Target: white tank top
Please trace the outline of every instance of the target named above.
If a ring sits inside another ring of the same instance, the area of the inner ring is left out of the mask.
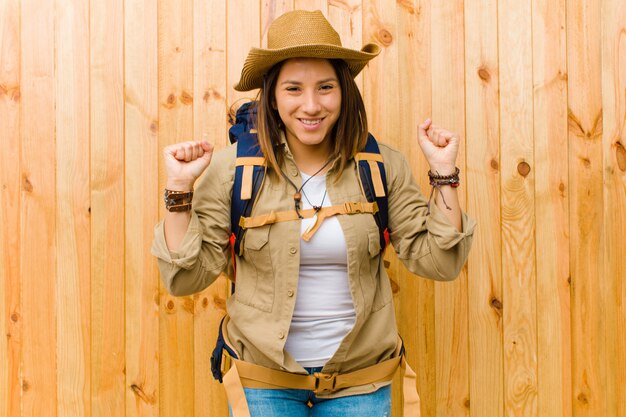
[[[303,367],[314,367],[323,366],[332,356],[347,333],[353,328],[355,321],[355,310],[349,286],[347,267],[347,249],[342,229],[336,217],[332,217],[325,220],[308,243],[301,239],[299,277],[295,308],[285,348]],[[308,209],[315,205],[331,206],[330,197],[326,193],[326,176],[316,176],[312,178],[301,172],[303,182],[308,180],[303,189],[302,196],[302,209]],[[301,235],[313,223],[314,219],[302,219],[301,224]]]

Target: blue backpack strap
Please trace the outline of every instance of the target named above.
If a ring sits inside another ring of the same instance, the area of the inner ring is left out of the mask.
[[[383,159],[377,142],[373,135],[368,134],[367,144],[363,150],[354,157],[358,165],[359,178],[360,178],[365,196],[369,202],[376,202],[378,206],[379,210],[374,216],[379,229],[381,249],[383,252],[389,242],[391,232],[388,227],[388,195],[386,175]]]
[[[223,350],[224,350],[233,358],[238,359],[236,352],[227,345],[223,334],[224,318],[222,318],[219,326],[218,335],[215,347],[210,358],[211,369],[213,377],[221,383],[223,382],[222,378],[223,376],[221,370],[222,366]]]
[[[249,217],[255,200],[264,178],[266,168],[256,132],[253,127],[256,117],[256,108],[253,103],[246,103],[237,111],[236,124],[231,127],[229,131],[230,140],[237,143],[237,157],[231,203],[231,244],[233,248],[234,254],[241,255],[240,243],[245,232],[240,226],[240,217]]]
[[[229,130],[229,139],[231,144],[237,142],[239,137],[244,133],[247,133],[254,129],[257,116],[256,106],[256,102],[247,102],[240,106],[236,113],[236,120]]]

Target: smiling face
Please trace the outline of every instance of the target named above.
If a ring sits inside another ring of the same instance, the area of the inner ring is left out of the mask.
[[[329,60],[321,59],[298,58],[285,61],[282,66],[275,87],[275,101],[276,108],[285,127],[285,131],[288,143],[294,156],[320,156],[326,159],[330,154],[331,146],[329,137],[333,127],[339,117],[341,108],[341,89],[337,75]]]

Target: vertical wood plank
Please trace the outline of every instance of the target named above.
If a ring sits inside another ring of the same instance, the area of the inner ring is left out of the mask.
[[[22,175],[20,259],[23,336],[21,375],[22,396],[21,413],[26,417],[46,415],[52,417],[57,415],[57,402],[56,314],[55,299],[57,280],[56,270],[57,246],[55,238],[56,228],[55,147],[55,69],[54,2],[31,1],[21,1],[21,84],[22,114],[20,118],[21,142],[21,165]]]
[[[567,7],[568,116],[570,199],[570,247],[572,294],[571,306],[572,340],[572,385],[573,417],[608,415],[605,387],[607,369],[605,360],[606,346],[600,276],[604,278],[602,241],[603,207],[602,107],[601,86],[601,3],[587,0],[568,0]]]
[[[537,352],[536,317],[536,278],[534,232],[535,228],[534,211],[534,175],[533,145],[532,46],[531,3],[507,0],[498,3],[498,32],[500,79],[500,130],[501,140],[502,252],[504,340],[504,382],[505,416],[537,416]]]
[[[377,43],[381,48],[380,54],[370,62],[365,69],[363,97],[368,117],[369,129],[378,140],[393,143],[393,139],[402,136],[399,126],[391,121],[389,117],[397,117],[401,108],[400,104],[394,95],[397,91],[397,81],[392,76],[398,72],[398,47],[396,43],[397,36],[396,17],[396,6],[391,0],[363,0],[363,44],[371,42]]]
[[[342,42],[343,47],[360,50],[362,46],[362,9],[361,0],[328,0],[328,20],[334,28],[339,34]],[[354,79],[361,92],[363,90],[362,72]]]
[[[164,0],[158,2],[159,119],[160,123],[158,144],[160,150],[170,144],[194,139],[193,130],[193,0]],[[194,333],[193,322],[194,302],[192,297],[176,297],[169,295],[161,285],[160,308],[160,335],[159,339],[161,398],[159,416],[164,417],[193,416],[194,412],[194,356]],[[165,184],[164,165],[159,163],[159,189],[163,189]],[[161,218],[165,213],[164,206],[159,204]]]
[[[0,167],[0,415],[7,417],[20,417],[21,391],[19,372],[21,359],[21,333],[22,329],[20,297],[20,187],[21,183],[20,164],[20,2],[11,0],[0,0],[0,112],[3,122],[0,128],[0,147],[4,153]]]
[[[158,155],[158,131],[157,24],[157,6],[155,1],[124,1],[125,109],[125,205],[125,259],[126,397],[126,417],[159,417],[159,385],[159,281],[156,263],[149,251],[153,236],[153,227],[158,221]]]
[[[193,39],[194,51],[194,87],[193,96],[201,99],[195,100],[193,108],[194,116],[194,138],[201,138],[207,132],[209,141],[213,143],[217,149],[224,147],[228,142],[227,130],[226,81],[226,0],[210,2],[195,0],[193,5],[194,11]],[[220,321],[225,314],[225,301],[228,289],[226,277],[221,277],[205,291],[194,296],[194,387],[195,417],[216,417],[228,415],[228,407],[224,387],[212,378],[209,359],[216,340]]]
[[[92,417],[125,416],[125,312],[124,297],[119,296],[125,293],[124,270],[125,249],[124,238],[124,21],[124,5],[122,0],[104,2],[92,0],[90,6],[90,18],[91,102],[90,106],[91,180],[91,322],[92,358],[91,363]]]
[[[572,412],[571,405],[571,365],[569,259],[568,172],[567,159],[563,157],[568,148],[567,127],[567,81],[565,1],[532,0],[533,50],[534,133],[536,173],[541,180],[535,183],[537,286],[537,347],[538,351],[537,396],[537,411],[539,416],[552,417],[570,416]]]
[[[469,415],[468,348],[467,265],[456,280],[450,283],[435,283],[435,314],[437,405],[437,416],[453,415],[458,416]],[[464,59],[464,24],[463,1],[436,2],[432,4],[431,31],[433,51],[437,51],[432,57],[432,115],[433,123],[460,134],[461,143],[457,164],[463,176],[465,172],[465,149],[464,142],[465,134]],[[465,189],[461,188],[458,192],[460,204],[463,209],[466,203]]]
[[[626,286],[623,281],[626,276],[626,264],[624,257],[626,246],[624,239],[626,235],[626,130],[626,20],[626,4],[622,1],[605,0],[602,4],[601,26],[602,30],[601,50],[602,58],[602,93],[603,125],[602,129],[604,186],[603,236],[604,242],[604,278],[601,282],[607,352],[606,359],[607,378],[604,391],[607,399],[607,409],[605,415],[619,417],[626,417],[626,341],[623,333],[626,328]]]
[[[56,227],[57,257],[56,268],[57,282],[56,289],[57,343],[56,347],[58,416],[91,416],[91,405],[90,280],[90,244],[90,207],[89,120],[90,87],[89,82],[89,0],[71,2],[56,0],[55,5],[55,56],[56,170]]]
[[[503,357],[502,295],[500,187],[499,86],[497,15],[497,1],[465,0],[465,68],[467,181],[468,211],[477,221],[479,228],[475,233],[468,263],[469,361],[470,413],[471,417],[500,417],[504,416]]]
[[[286,12],[293,10],[293,0],[262,0],[261,13],[261,48],[267,48],[267,34],[268,28],[272,21]]]
[[[432,115],[431,99],[432,95],[431,38],[431,3],[416,0],[397,1],[396,12],[398,60],[397,86],[390,98],[396,100],[399,105],[400,117],[395,120],[401,133],[395,137],[386,137],[381,139],[389,142],[406,156],[413,171],[413,175],[424,193],[430,190],[426,174],[428,165],[417,143],[417,125]],[[391,261],[391,270],[395,271],[394,281],[397,282],[398,292],[395,298],[398,327],[405,343],[408,361],[418,375],[418,390],[421,401],[422,417],[434,417],[436,413],[435,331],[434,284],[432,280],[421,279],[408,272],[398,260],[393,250],[388,249],[386,255]],[[394,412],[400,416],[401,403],[397,403]],[[395,392],[399,392],[400,380],[396,380]],[[384,41],[387,37],[382,34],[379,39]],[[373,108],[374,113],[380,112],[380,108]],[[386,83],[387,76],[380,81]],[[381,69],[385,73],[386,69],[384,65]]]
[[[294,0],[294,9],[299,10],[310,10],[308,11],[320,10],[326,16],[328,16],[328,0]]]
[[[395,1],[379,0],[362,2],[363,26],[362,31],[363,43],[374,42],[381,46],[381,53],[368,64],[363,73],[363,96],[368,117],[369,129],[378,140],[399,148],[410,158],[414,153],[411,144],[411,120],[415,115],[406,116],[399,106],[401,102],[414,103],[416,82],[411,77],[403,77],[401,67],[407,63],[399,57],[405,54],[407,60],[411,60],[413,51],[408,46],[405,38],[410,35],[402,31],[407,26],[398,27],[399,11]],[[398,319],[398,329],[405,342],[410,361],[418,375],[418,387],[421,397],[422,410],[427,402],[424,398],[423,386],[422,382],[430,369],[430,365],[416,366],[421,352],[418,341],[428,339],[434,341],[434,334],[425,336],[422,332],[426,327],[415,331],[414,323],[423,324],[424,320],[432,318],[426,305],[415,303],[415,299],[407,301],[416,296],[421,302],[423,293],[417,293],[420,283],[415,282],[416,278],[406,271],[390,247],[385,257],[389,265],[387,269],[394,293],[394,302]],[[395,377],[392,404],[392,416],[402,416],[402,393],[400,389],[401,378]],[[427,79],[428,86],[431,81]]]
[[[261,5],[259,1],[253,5],[243,0],[233,0],[227,2],[227,20],[226,24],[227,36],[227,74],[226,83],[227,105],[229,109],[237,109],[243,102],[255,99],[258,90],[246,92],[241,92],[235,91],[232,87],[239,81],[243,65],[246,57],[251,47],[260,47],[260,41],[261,29],[260,25],[261,19]]]

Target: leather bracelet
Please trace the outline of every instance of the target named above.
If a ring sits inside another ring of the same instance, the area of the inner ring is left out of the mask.
[[[429,170],[428,173],[431,185],[450,185],[453,187],[458,187],[460,183],[459,177],[460,169],[456,166],[453,174],[443,176],[443,175],[436,174]]]
[[[454,173],[449,175],[442,175],[436,174],[429,170],[428,173],[429,178],[429,182],[432,187],[428,202],[428,209],[427,214],[430,214],[430,204],[436,187],[441,193],[441,186],[449,185],[454,188],[459,187],[460,183],[459,175],[461,170],[456,166]],[[452,208],[448,206],[442,193],[442,199],[445,206],[449,211]]]
[[[164,200],[166,209],[171,212],[178,212],[187,211],[191,210],[192,205],[193,191],[176,191],[165,189],[164,196]]]

